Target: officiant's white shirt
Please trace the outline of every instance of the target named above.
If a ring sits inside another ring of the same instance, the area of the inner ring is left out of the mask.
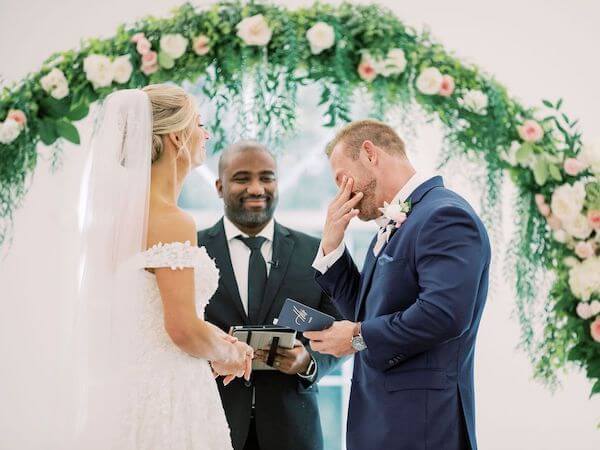
[[[345,243],[343,242],[333,251],[326,255],[323,254],[322,245],[320,245],[317,255],[313,263],[312,267],[323,275],[344,253],[345,249]],[[400,190],[392,200],[390,203],[405,202],[417,187],[432,177],[415,172],[415,173]]]
[[[245,312],[248,313],[248,279],[249,261],[251,250],[240,240],[235,238],[238,236],[249,237],[246,233],[244,233],[232,222],[227,217],[223,217],[225,234],[228,245],[230,257],[241,301]],[[261,248],[262,255],[266,263],[267,271],[267,275],[270,273],[272,254],[273,241],[274,237],[274,221],[272,218],[258,235],[266,239]]]

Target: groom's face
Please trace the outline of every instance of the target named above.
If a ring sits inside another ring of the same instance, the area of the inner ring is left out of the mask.
[[[224,202],[226,216],[234,223],[246,227],[254,228],[266,224],[273,216],[278,200],[278,190],[276,162],[272,156],[264,150],[257,149],[241,151],[228,156],[221,175],[217,183],[217,189]]]
[[[359,211],[358,218],[364,221],[373,220],[381,215],[379,209],[382,205],[378,198],[377,185],[377,180],[373,173],[367,168],[359,158],[353,159],[345,148],[343,143],[339,143],[333,150],[330,158],[330,162],[337,186],[341,186],[344,176],[354,179],[353,180],[352,198],[359,192],[363,192],[363,197],[356,207]]]

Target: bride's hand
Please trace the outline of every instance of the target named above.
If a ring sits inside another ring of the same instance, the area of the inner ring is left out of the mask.
[[[249,380],[252,368],[253,350],[250,346],[233,338],[235,342],[228,341],[232,343],[232,348],[231,348],[233,355],[226,361],[212,361],[211,364],[213,372],[217,376],[225,376],[223,381],[224,385],[229,384],[234,378],[243,376],[246,380]]]

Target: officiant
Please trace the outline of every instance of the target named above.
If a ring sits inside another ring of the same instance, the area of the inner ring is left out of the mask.
[[[298,231],[282,226],[273,219],[278,200],[277,165],[275,158],[264,145],[254,141],[241,141],[228,147],[220,156],[216,189],[224,204],[224,217],[212,227],[198,232],[198,246],[204,246],[220,270],[219,288],[206,309],[206,319],[226,331],[235,325],[252,325],[271,324],[277,318],[286,298],[291,298],[337,318],[341,317],[336,308],[315,282],[312,263],[319,246],[319,240]],[[317,381],[337,366],[339,359],[312,351],[304,337],[299,337],[292,349],[279,349],[271,366],[277,370],[255,370],[250,381],[238,378],[226,386],[217,382],[231,432],[234,450],[323,450],[323,440],[317,398]],[[256,357],[266,362],[266,352],[256,351]]]

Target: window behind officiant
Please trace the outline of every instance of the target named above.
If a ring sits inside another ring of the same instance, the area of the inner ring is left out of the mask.
[[[206,319],[227,331],[234,325],[255,325],[272,324],[277,317],[286,298],[291,298],[339,318],[337,309],[314,282],[314,270],[311,265],[319,246],[318,239],[279,224],[273,217],[278,201],[277,161],[264,145],[255,141],[242,141],[232,145],[221,154],[218,167],[219,175],[215,185],[219,197],[223,200],[224,216],[215,225],[198,233],[198,245],[205,246],[210,256],[215,259],[221,275],[218,289],[206,310]],[[292,349],[278,349],[270,370],[254,370],[250,382],[236,380],[227,386],[218,381],[219,389],[231,431],[233,445],[236,450],[252,449],[271,450],[319,450],[324,448],[317,397],[318,393],[318,380],[335,368],[339,361],[335,358],[312,352],[304,339],[300,335]],[[256,358],[266,363],[267,352],[256,351]]]

